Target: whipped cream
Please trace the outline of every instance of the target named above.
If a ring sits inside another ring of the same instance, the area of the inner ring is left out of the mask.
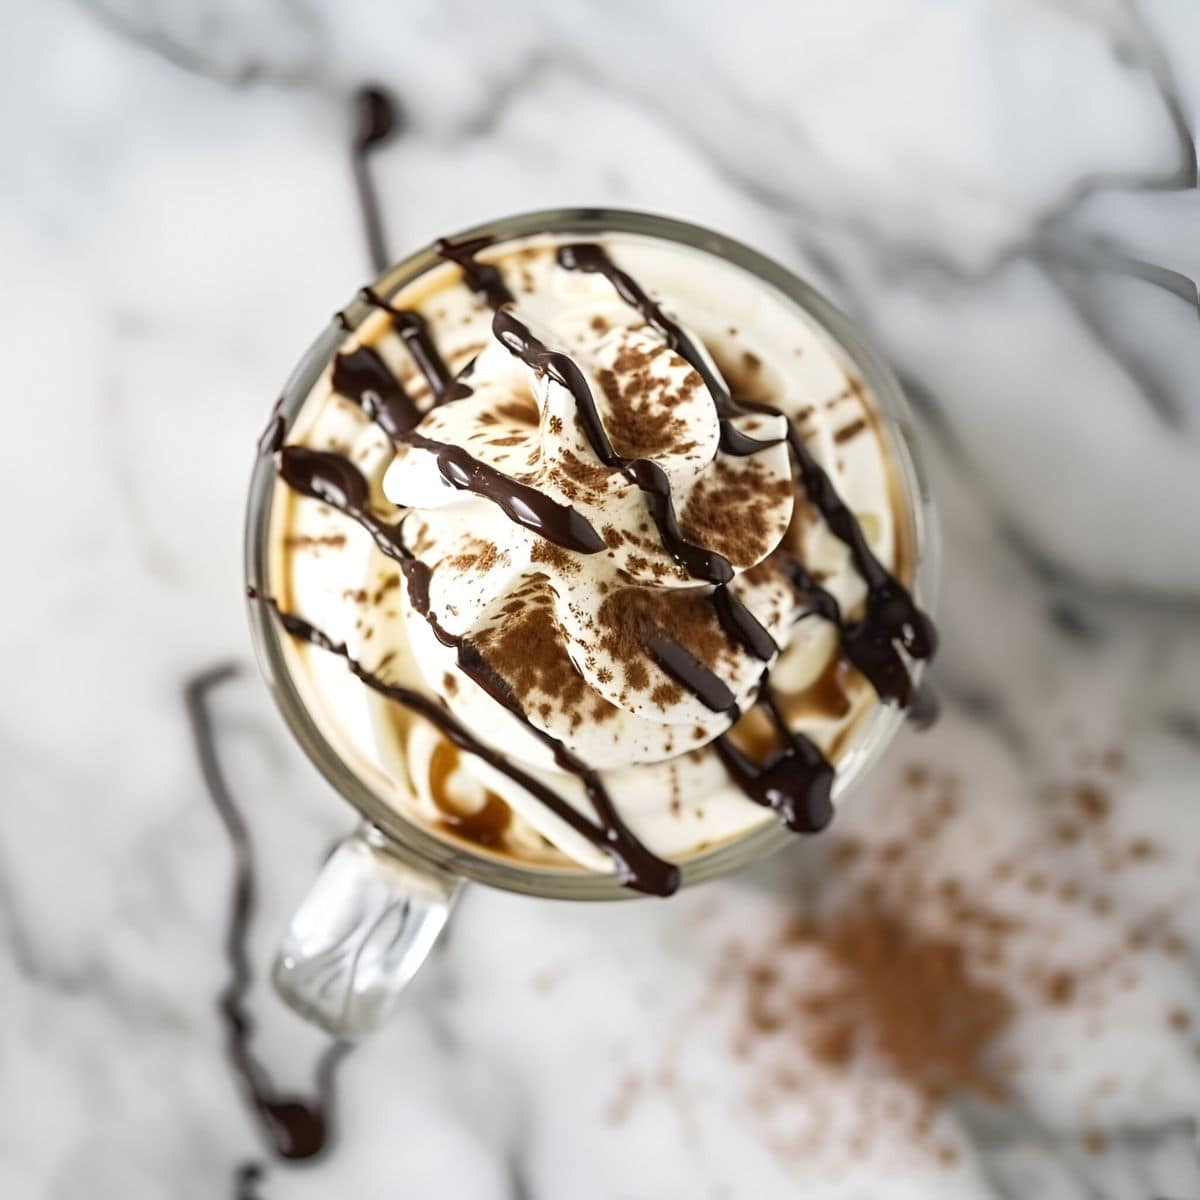
[[[851,511],[883,568],[902,574],[907,523],[870,397],[812,318],[763,282],[706,252],[624,234],[603,239],[605,249],[685,330],[710,371],[740,397],[768,404],[783,416],[743,409],[727,423],[763,446],[743,456],[723,452],[720,416],[698,370],[600,276],[563,269],[550,239],[491,247],[478,257],[498,266],[516,301],[512,312],[543,348],[575,363],[620,462],[646,462],[667,482],[680,537],[726,562],[727,590],[779,648],[765,659],[730,637],[712,601],[713,585],[666,548],[647,493],[629,472],[601,462],[563,371],[530,365],[493,330],[493,315],[447,263],[388,301],[420,315],[456,383],[453,400],[434,405],[434,388],[388,312],[375,311],[347,341],[343,356],[369,347],[423,416],[398,444],[335,388],[336,364],[314,389],[288,441],[345,455],[367,476],[374,511],[400,526],[407,550],[429,571],[424,611],[368,533],[318,501],[280,489],[272,528],[281,602],[339,640],[372,672],[435,695],[464,726],[590,815],[584,784],[556,761],[557,746],[596,769],[626,825],[652,853],[675,860],[774,818],[735,787],[712,743],[741,711],[732,741],[757,756],[772,746],[769,723],[753,705],[765,670],[789,722],[836,764],[877,699],[863,679],[840,662],[837,627],[805,606],[779,562],[798,560],[848,616],[861,609],[867,590],[846,549],[797,490],[785,437],[789,417]],[[569,860],[594,870],[612,869],[605,854],[506,775],[447,746],[428,724],[367,691],[335,656],[298,646],[299,675],[314,713],[335,744],[400,812],[448,836],[538,862]],[[681,652],[725,686],[730,704],[718,707],[681,683],[671,655]],[[461,668],[460,645],[469,644],[520,707],[524,721]]]

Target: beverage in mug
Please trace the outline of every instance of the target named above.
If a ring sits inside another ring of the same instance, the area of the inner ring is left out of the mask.
[[[802,282],[746,248],[705,230],[642,214],[586,210],[523,215],[440,242],[390,271],[339,316],[298,369],[265,436],[252,489],[247,542],[252,618],[261,659],[288,721],[313,759],[370,824],[336,855],[294,925],[276,974],[287,996],[328,1026],[345,1032],[379,1020],[431,944],[461,877],[553,898],[658,894],[737,867],[798,833],[817,833],[902,722],[937,637],[924,610],[934,572],[931,520],[898,384],[846,319]],[[358,978],[336,967],[355,947]]]

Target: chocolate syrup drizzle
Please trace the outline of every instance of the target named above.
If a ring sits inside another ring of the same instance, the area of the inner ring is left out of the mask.
[[[730,424],[732,417],[757,412],[785,418],[788,444],[795,458],[805,496],[825,521],[831,532],[849,548],[853,564],[868,588],[864,623],[873,638],[898,641],[914,659],[928,659],[936,652],[937,633],[930,618],[919,609],[906,589],[884,568],[870,548],[857,519],[840,498],[831,480],[807,447],[795,424],[772,406],[736,401],[699,347],[628,274],[616,266],[602,246],[591,244],[572,244],[561,247],[556,259],[563,268],[604,275],[624,301],[632,305],[698,373],[713,399],[722,429],[721,450],[741,456],[774,444],[742,435]]]
[[[402,438],[419,422],[423,414],[377,352],[369,346],[360,346],[351,352],[335,355],[331,380],[333,390],[355,403],[393,439]]]
[[[474,256],[494,241],[489,234],[455,242],[447,238],[439,238],[434,245],[435,251],[441,256],[459,265],[463,272],[464,281],[470,289],[483,298],[488,305],[495,310],[507,304],[515,303],[515,298],[505,283],[499,270],[495,265],[479,263]]]
[[[574,507],[561,503],[474,457],[463,447],[435,440],[414,430],[423,415],[376,350],[363,345],[352,352],[335,356],[331,382],[335,391],[357,405],[394,440],[433,453],[442,479],[452,487],[469,491],[496,504],[510,519],[563,548],[582,554],[594,554],[607,548],[603,538]],[[396,308],[369,289],[362,289],[363,299],[389,312],[398,331],[407,328],[406,342],[434,394],[436,403],[457,388],[469,389],[454,378],[428,336],[423,318],[415,312]]]
[[[669,895],[679,887],[678,867],[654,856],[623,823],[598,774],[559,741],[532,723],[509,687],[468,640],[445,629],[432,609],[429,592],[431,569],[413,555],[403,538],[403,521],[390,525],[371,511],[368,482],[355,465],[339,454],[286,445],[280,453],[280,476],[294,491],[329,505],[368,531],[382,553],[400,565],[414,610],[424,618],[440,642],[456,651],[458,668],[531,730],[552,752],[559,767],[580,778],[599,823],[590,822],[561,797],[470,736],[443,708],[418,693],[385,683],[351,658],[346,650],[296,615],[284,613],[271,602],[286,631],[345,657],[353,673],[368,686],[435,722],[444,733],[455,728],[454,744],[485,761],[532,794],[615,862],[619,878],[631,887],[654,894]]]
[[[590,822],[559,796],[471,735],[439,703],[378,678],[354,659],[345,647],[267,598],[287,632],[346,659],[352,673],[370,688],[432,721],[454,744],[493,766],[529,792],[612,858],[623,883],[646,892],[668,895],[678,886],[678,869],[650,853],[623,824],[597,772],[529,719],[509,686],[468,640],[445,629],[429,605],[430,568],[414,556],[403,540],[403,521],[391,525],[371,511],[368,482],[342,455],[285,445],[280,453],[279,474],[291,488],[337,509],[369,532],[381,552],[401,564],[412,605],[443,644],[455,649],[459,668],[552,749],[557,765],[581,779],[598,821]],[[756,412],[782,416],[805,496],[847,548],[868,590],[863,620],[846,622],[836,599],[792,559],[781,559],[780,569],[800,595],[797,617],[814,613],[836,625],[843,655],[870,680],[881,699],[907,707],[914,697],[909,671],[894,642],[918,659],[931,657],[937,642],[932,624],[870,550],[862,530],[790,420],[768,406],[735,400],[698,346],[627,273],[616,267],[601,246],[575,244],[559,249],[561,267],[605,275],[617,292],[698,372],[710,394],[720,423],[720,452],[742,457],[781,443],[753,438],[736,428],[734,418]],[[549,349],[512,310],[514,299],[497,267],[474,258],[492,239],[481,237],[458,242],[441,239],[435,249],[462,268],[464,282],[494,309],[493,333],[515,357],[570,391],[592,452],[642,491],[665,549],[692,577],[713,585],[712,606],[727,636],[765,664],[779,652],[773,637],[728,587],[736,574],[729,559],[682,536],[668,477],[652,459],[621,457],[611,443],[585,376],[570,355]],[[378,355],[371,351],[350,370],[341,355],[335,365],[334,388],[360,405],[392,437],[435,454],[444,480],[497,503],[511,519],[568,549],[589,554],[605,548],[601,537],[578,512],[475,459],[465,449],[424,437],[413,430],[421,415]],[[768,668],[764,669],[755,702],[767,711],[783,747],[756,764],[724,733],[713,746],[733,780],[753,802],[772,808],[790,829],[813,832],[831,820],[834,770],[811,739],[789,728],[771,688]],[[736,721],[741,711],[728,685],[686,649],[659,631],[648,635],[645,650],[662,671],[711,709]],[[397,308],[367,289],[362,298],[389,312],[438,404],[453,399],[466,384],[452,378],[418,314]]]
[[[216,750],[216,738],[209,706],[209,693],[235,676],[238,669],[230,663],[212,668],[190,679],[185,688],[185,704],[202,773],[215,808],[228,835],[234,859],[234,875],[225,948],[230,977],[217,1002],[225,1029],[227,1052],[242,1091],[276,1154],[287,1159],[306,1159],[321,1153],[328,1141],[337,1065],[350,1047],[348,1042],[335,1042],[324,1051],[317,1063],[315,1097],[310,1100],[278,1090],[264,1067],[253,1054],[250,1044],[254,1026],[245,1003],[253,979],[248,955],[248,938],[255,902],[253,843],[249,831],[225,778]],[[262,1168],[250,1162],[237,1170],[238,1184],[245,1195]]]
[[[434,454],[442,478],[453,487],[471,492],[496,504],[513,522],[566,549],[583,554],[594,554],[607,548],[604,539],[573,506],[560,503],[536,489],[513,478],[473,456],[462,447],[430,438],[411,430],[401,438],[405,443]]]
[[[440,403],[453,382],[453,378],[440,354],[429,336],[427,324],[424,317],[415,310],[397,308],[380,296],[370,287],[361,288],[359,295],[365,302],[390,314],[393,327],[404,342],[418,368],[424,376],[433,394],[435,404]]]
[[[711,397],[720,423],[720,451],[743,457],[779,443],[753,438],[737,428],[732,418],[757,412],[783,417],[805,496],[847,548],[868,589],[864,620],[845,623],[835,598],[808,576],[787,576],[808,595],[799,615],[815,612],[836,624],[843,653],[872,683],[881,699],[907,707],[914,698],[910,672],[892,642],[897,639],[914,659],[928,659],[936,650],[936,632],[930,619],[918,608],[905,588],[882,566],[870,548],[858,522],[804,442],[794,423],[772,406],[736,401],[700,346],[597,244],[572,243],[559,248],[556,261],[563,269],[602,274],[626,303],[630,304],[699,375]],[[500,293],[476,288],[496,311],[492,327],[498,338],[532,368],[548,374],[573,394],[586,436],[600,460],[623,471],[646,492],[665,548],[695,577],[714,583],[713,602],[726,633],[765,662],[777,648],[767,632],[726,587],[733,570],[727,560],[680,538],[666,479],[647,471],[644,484],[633,464],[615,454],[581,371],[569,356],[548,350],[497,298]],[[716,739],[718,751],[744,792],[797,820],[805,819],[800,805],[778,791],[779,779],[791,771],[817,798],[808,819],[819,820],[823,757],[811,740],[789,732],[784,754],[756,769],[722,736]],[[738,711],[721,707],[724,698],[700,663],[688,662],[686,653],[664,657],[661,646],[647,650],[663,670],[716,711]],[[456,245],[452,256],[459,264],[489,243],[486,238]],[[472,275],[464,266],[464,279],[472,286]]]
[[[662,468],[649,458],[627,459],[618,454],[605,431],[595,399],[580,368],[569,355],[549,349],[509,308],[500,308],[493,317],[493,332],[506,348],[534,371],[549,376],[572,394],[585,434],[595,454],[607,466],[616,469],[645,494],[648,508],[666,550],[694,578],[716,585],[713,603],[719,620],[728,635],[761,660],[768,661],[779,648],[758,620],[727,587],[735,573],[731,561],[715,551],[688,541],[680,531],[669,480]],[[707,690],[705,681],[693,670],[674,678],[685,687],[690,679]]]

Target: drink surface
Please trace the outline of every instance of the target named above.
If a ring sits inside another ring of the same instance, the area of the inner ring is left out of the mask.
[[[409,819],[488,854],[618,874],[643,890],[671,891],[672,863],[775,819],[813,830],[827,821],[836,766],[877,704],[911,702],[910,660],[932,652],[932,629],[909,599],[911,524],[888,441],[870,395],[827,335],[792,301],[746,271],[702,250],[644,236],[614,234],[581,246],[561,238],[447,248],[448,261],[394,296],[380,297],[313,390],[283,448],[272,528],[273,599],[297,633],[298,683],[331,744]]]

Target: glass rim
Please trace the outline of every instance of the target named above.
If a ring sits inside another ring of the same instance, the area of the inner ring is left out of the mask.
[[[498,244],[536,236],[622,234],[644,235],[706,251],[760,278],[802,309],[861,376],[876,405],[880,428],[905,497],[912,554],[912,593],[923,609],[933,611],[940,564],[940,547],[935,510],[914,434],[912,413],[896,375],[851,320],[798,275],[742,243],[701,226],[635,210],[588,207],[531,211],[481,223],[453,235],[456,240],[491,235]],[[411,820],[355,772],[325,736],[294,683],[286,651],[287,636],[264,603],[247,602],[252,641],[260,670],[290,731],[314,765],[337,792],[406,859],[504,890],[540,897],[573,900],[629,899],[643,895],[620,883],[613,874],[521,862],[472,850],[468,844],[444,839]],[[680,860],[681,888],[731,872],[794,842],[797,835],[767,812],[761,824]],[[316,339],[287,378],[276,414],[288,434],[311,392],[347,334],[341,318],[355,330],[372,309],[357,295]],[[245,583],[260,595],[270,595],[270,528],[277,477],[270,456],[258,456],[250,484],[244,535]],[[833,794],[838,806],[872,768],[905,720],[904,711],[880,702],[853,736],[837,767]],[[446,261],[429,244],[395,264],[369,286],[386,298]],[[914,663],[914,681],[920,678],[924,664]]]

